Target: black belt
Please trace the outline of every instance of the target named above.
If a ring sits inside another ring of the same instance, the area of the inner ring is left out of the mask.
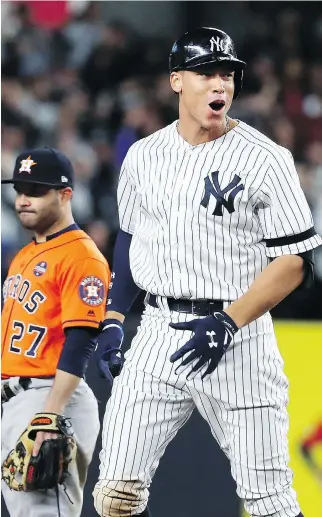
[[[214,314],[214,312],[223,309],[223,300],[190,300],[184,299],[166,298],[167,303],[170,310],[179,312],[192,314],[198,316],[206,316]],[[152,294],[148,294],[146,299],[146,303],[153,307],[158,308],[160,307],[157,303],[157,296]]]
[[[2,402],[6,402],[8,401],[18,393],[13,392],[11,389],[9,385],[9,378],[8,380],[1,383],[1,400]],[[27,390],[30,384],[31,380],[31,378],[27,377],[20,377],[19,382],[19,384],[23,390]]]

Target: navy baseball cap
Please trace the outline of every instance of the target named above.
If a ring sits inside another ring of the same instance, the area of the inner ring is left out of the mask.
[[[58,150],[53,148],[43,147],[45,148],[33,149],[27,150],[19,154],[16,160],[12,179],[1,180],[1,184],[12,183],[31,183],[45,185],[55,188],[60,188],[69,187],[74,188],[74,173],[72,165],[68,157]]]

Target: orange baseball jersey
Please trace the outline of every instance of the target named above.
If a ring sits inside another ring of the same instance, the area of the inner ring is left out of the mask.
[[[100,321],[104,319],[107,291],[110,279],[110,272],[107,261],[87,234],[78,228],[56,234],[43,243],[30,243],[19,252],[12,261],[3,289],[4,303],[2,313],[2,378],[17,376],[38,377],[55,375],[57,365],[65,339],[64,330],[69,327],[84,326],[98,328]]]

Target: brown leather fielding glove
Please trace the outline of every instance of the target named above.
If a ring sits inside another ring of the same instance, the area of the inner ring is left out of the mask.
[[[10,489],[18,491],[28,491],[53,488],[58,484],[63,484],[67,476],[69,463],[76,458],[77,446],[76,442],[73,436],[73,431],[69,420],[64,416],[51,413],[37,413],[19,438],[15,447],[8,455],[2,466],[2,479],[6,482]],[[35,439],[38,431],[57,433],[57,439],[44,440],[36,457],[32,455]]]

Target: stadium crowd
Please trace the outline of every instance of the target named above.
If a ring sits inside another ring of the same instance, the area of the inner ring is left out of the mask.
[[[177,99],[170,89],[167,69],[168,55],[173,41],[166,37],[146,38],[119,20],[106,25],[102,16],[100,2],[84,2],[85,8],[57,27],[44,27],[34,20],[27,2],[2,2],[2,178],[11,176],[16,155],[25,147],[51,146],[59,148],[71,158],[76,174],[76,188],[72,206],[78,224],[89,233],[111,263],[118,222],[116,203],[116,187],[121,163],[130,145],[138,139],[148,135],[177,118]],[[279,8],[270,19],[257,7],[257,13],[252,12],[252,2],[237,2],[243,5],[245,26],[242,32],[236,27],[239,56],[248,63],[242,94],[231,109],[231,116],[251,124],[293,153],[300,179],[313,213],[317,230],[322,234],[322,62],[319,50],[322,46],[322,17],[311,19],[308,29],[296,6]],[[13,210],[14,190],[7,187],[2,189],[2,278],[12,256],[29,238],[18,222]],[[322,317],[322,308],[314,314],[298,309],[312,306],[317,296],[321,301],[322,257],[320,249],[317,254],[315,291],[295,297],[294,305],[288,304],[283,315],[290,317]]]

